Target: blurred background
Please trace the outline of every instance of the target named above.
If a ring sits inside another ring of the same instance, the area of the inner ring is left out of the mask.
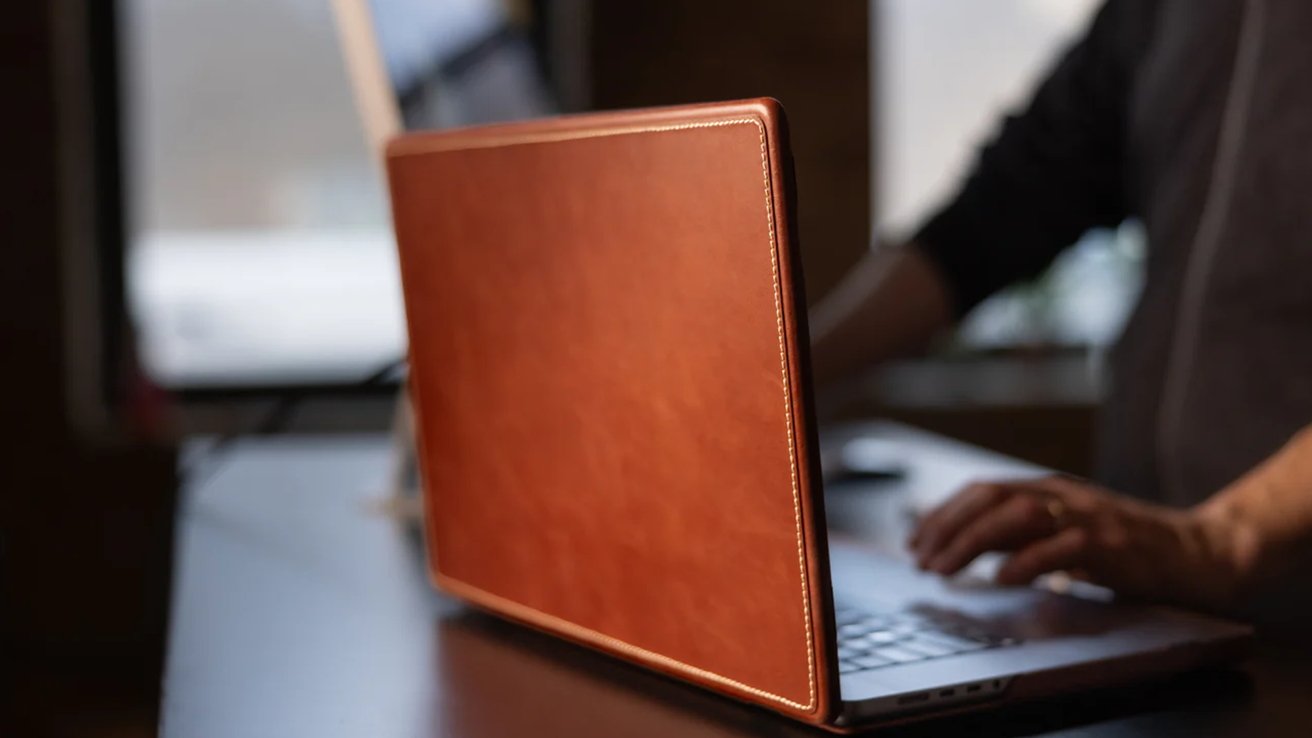
[[[224,432],[259,426],[274,398],[292,389],[300,399],[284,426],[312,431],[382,425],[390,410],[358,384],[404,354],[403,319],[384,189],[345,67],[332,5],[326,0],[190,0],[121,0],[129,216],[128,285],[143,364],[154,380],[184,399],[180,422],[187,432]],[[1085,24],[1095,4],[1087,0],[880,0],[801,7],[781,1],[591,3],[584,0],[509,2],[502,0],[372,0],[369,7],[406,128],[448,127],[568,112],[770,95],[782,100],[791,119],[799,182],[801,239],[811,301],[823,295],[877,236],[904,234],[947,196],[1002,112],[1016,107],[1067,40]],[[889,413],[978,441],[994,410],[1013,405],[1015,438],[1003,450],[1081,471],[1088,465],[1083,411],[1097,399],[1097,354],[1115,336],[1138,287],[1141,238],[1132,225],[1115,233],[1092,233],[1042,278],[995,298],[975,312],[934,360],[890,367],[872,379],[868,400]],[[1050,435],[1054,412],[1079,444]]]
[[[358,41],[338,19],[364,8],[396,121],[410,129],[456,126],[580,111],[764,96],[778,97],[789,115],[798,179],[800,232],[809,300],[821,298],[875,240],[904,234],[946,197],[1001,113],[1013,109],[1096,7],[1091,0],[855,0],[808,4],[777,0],[138,0],[26,3],[4,30],[8,121],[19,142],[5,186],[4,342],[14,424],[23,440],[6,448],[4,538],[0,543],[0,581],[10,702],[45,718],[60,711],[60,688],[95,707],[53,724],[52,734],[150,734],[164,620],[176,486],[204,465],[178,450],[187,438],[227,439],[244,434],[383,431],[391,421],[405,347],[397,268],[375,142],[381,110],[343,49]],[[1100,355],[1116,334],[1139,288],[1143,237],[1133,225],[1089,234],[1040,278],[986,301],[935,353],[873,372],[845,414],[890,416],[1075,473],[1088,471]],[[41,531],[63,528],[58,546]]]

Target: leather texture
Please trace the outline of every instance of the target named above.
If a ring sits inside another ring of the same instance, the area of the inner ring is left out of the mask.
[[[438,586],[482,608],[721,692],[814,722],[828,721],[837,703],[823,512],[807,407],[803,296],[789,217],[791,184],[782,112],[774,100],[764,100],[599,114],[398,137],[387,148],[387,164],[410,336],[411,386],[417,414],[431,574]]]

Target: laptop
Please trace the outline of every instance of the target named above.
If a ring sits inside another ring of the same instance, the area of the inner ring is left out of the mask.
[[[715,692],[830,730],[848,731],[1147,677],[1234,657],[1250,637],[1247,627],[1182,611],[1119,604],[1032,587],[1004,589],[926,576],[848,535],[830,535],[826,522],[820,442],[808,379],[807,332],[786,121],[777,101],[758,100],[603,113],[399,136],[387,145],[386,160],[407,316],[430,577],[444,591],[482,610]],[[885,427],[866,434],[895,444],[897,431]],[[826,435],[825,448],[853,439]]]

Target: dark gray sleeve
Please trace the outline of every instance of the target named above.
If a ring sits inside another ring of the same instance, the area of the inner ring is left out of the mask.
[[[1132,214],[1126,191],[1126,144],[1127,110],[1133,67],[1153,13],[1144,0],[1110,0],[1099,10],[1087,32],[1060,59],[1020,114],[1007,117],[993,140],[981,147],[975,167],[951,201],[923,225],[913,240],[938,267],[955,298],[954,306],[959,316],[1008,283],[1038,275],[1061,251],[1092,227],[1115,225]]]

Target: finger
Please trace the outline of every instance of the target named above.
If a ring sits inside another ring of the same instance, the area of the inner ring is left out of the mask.
[[[982,511],[1001,503],[1007,494],[1003,486],[991,483],[974,483],[966,487],[933,511],[921,522],[911,540],[911,545],[921,566],[940,551],[945,542],[949,540],[967,523]]]
[[[1012,555],[998,570],[996,579],[999,584],[1014,585],[1029,583],[1039,576],[1052,571],[1081,569],[1087,559],[1089,548],[1089,534],[1083,527],[1070,527],[1055,535],[1035,542]]]
[[[1042,492],[1051,491],[1044,486],[1049,478],[1056,478],[1057,474],[1046,477],[1017,477],[973,482],[963,487],[925,516],[920,525],[907,542],[913,549],[921,541],[926,524],[937,524],[940,516],[951,514],[952,507],[955,503],[963,502],[972,495],[981,494],[994,494],[1000,491],[1004,497],[1010,492],[1018,489]]]
[[[1067,504],[1076,503],[1088,498],[1090,494],[1097,491],[1096,487],[1091,483],[1078,477],[1063,473],[1055,473],[1044,476],[1018,480],[1008,484],[1013,488],[1049,494],[1060,495]]]
[[[1015,494],[996,507],[985,511],[961,528],[958,534],[946,544],[942,551],[929,561],[927,568],[943,575],[953,574],[987,551],[1012,550],[1055,534],[1054,520],[1047,508],[1048,499],[1034,494]]]
[[[972,483],[953,495],[950,499],[931,512],[918,526],[908,543],[922,566],[940,550],[960,529],[985,509],[1001,503],[1018,488],[1042,481],[1030,478],[1021,478]]]

